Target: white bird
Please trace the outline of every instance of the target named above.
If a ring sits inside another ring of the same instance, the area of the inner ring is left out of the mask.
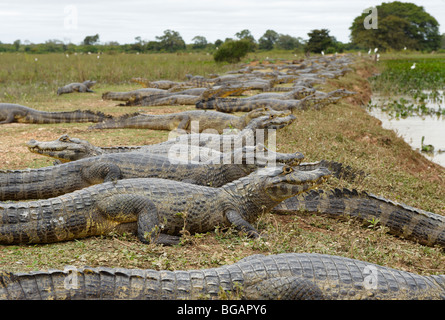
[[[375,48],[374,51],[375,54],[378,50],[378,48]]]
[[[416,63],[412,63],[414,64],[409,68],[414,69],[415,69],[416,65]]]
[[[324,57],[324,51],[321,51],[321,53]]]
[[[404,49],[405,50],[408,48],[405,46]]]
[[[371,54],[371,49],[369,49],[368,54]]]

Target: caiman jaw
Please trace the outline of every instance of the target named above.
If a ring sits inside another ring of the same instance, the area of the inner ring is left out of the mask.
[[[269,179],[266,186],[266,191],[270,198],[277,201],[282,201],[288,198],[310,190],[319,185],[327,180],[331,173],[327,168],[322,167],[309,171],[301,171],[288,166],[283,166],[282,173]]]
[[[31,140],[26,144],[30,152],[50,157],[55,158],[63,162],[67,162],[71,160],[71,157],[66,155],[86,152],[85,151],[84,147],[76,142],[75,139],[70,139],[67,135],[63,135],[58,139],[54,141],[46,142],[39,142],[35,140]],[[70,147],[67,143],[72,143],[76,145],[76,149],[70,149]]]

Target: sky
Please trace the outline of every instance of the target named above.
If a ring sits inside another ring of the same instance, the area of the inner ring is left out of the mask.
[[[305,1],[297,0],[218,0],[166,0],[160,1],[124,0],[39,0],[0,1],[0,42],[11,43],[18,39],[23,42],[42,43],[53,38],[68,43],[80,44],[86,36],[99,34],[101,43],[116,41],[122,44],[136,42],[135,36],[147,41],[154,40],[168,29],[178,31],[186,43],[192,43],[195,36],[203,36],[211,43],[218,39],[235,38],[235,33],[248,28],[257,41],[270,28],[279,33],[307,39],[307,33],[312,30],[324,28],[330,30],[330,35],[342,42],[349,42],[350,27],[354,19],[366,9],[380,4],[385,1],[359,0],[338,1],[318,0]],[[440,23],[440,34],[445,33],[445,0],[406,0],[422,7]]]

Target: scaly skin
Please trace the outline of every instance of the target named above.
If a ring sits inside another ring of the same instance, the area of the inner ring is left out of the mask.
[[[101,122],[107,119],[111,119],[111,115],[106,115],[100,112],[94,112],[87,110],[79,110],[63,112],[48,112],[40,111],[24,106],[16,104],[0,103],[0,124],[4,124],[16,122],[23,123],[32,123],[43,124],[60,123],[83,122]]]
[[[132,90],[134,91],[120,92],[106,92],[102,94],[102,99],[105,100],[128,101],[129,101],[146,96],[165,93],[168,92],[164,89],[150,88],[141,88],[143,89]]]
[[[268,107],[275,110],[280,111],[291,110],[289,111],[298,110],[302,110],[306,108],[311,101],[311,95],[299,100],[295,99],[286,100],[276,99],[261,99],[253,100],[242,98],[215,98],[204,101],[200,101],[196,104],[196,108],[201,109],[214,109],[221,112],[248,112],[260,108]]]
[[[132,78],[131,81],[141,84],[144,88],[154,88],[167,90],[171,88],[179,85],[180,83],[178,82],[167,80],[150,81],[147,79],[138,77],[136,78]]]
[[[306,95],[301,99],[292,98],[292,95],[285,95],[281,94],[281,98],[275,94],[266,94],[245,98],[238,99],[236,98],[216,98],[200,101],[196,104],[196,108],[201,109],[214,109],[223,112],[235,112],[244,111],[244,112],[267,106],[275,110],[301,110],[309,108],[309,107],[320,108],[329,103],[335,103],[338,99],[356,94],[355,92],[350,91],[343,89],[338,89],[327,93],[318,91],[311,92],[307,90],[302,92],[312,94]],[[298,91],[294,94],[298,97]]]
[[[54,166],[35,169],[19,170],[6,170],[0,171],[0,200],[44,199],[57,196],[78,190],[95,184],[122,179],[137,178],[162,178],[180,181],[187,181],[195,184],[212,186],[217,187],[239,178],[246,176],[258,168],[275,162],[296,165],[300,163],[304,156],[300,153],[287,154],[274,152],[267,150],[260,150],[255,147],[246,147],[237,149],[205,162],[185,161],[173,154],[168,157],[149,153],[137,153],[139,152],[108,154],[91,157]]]
[[[395,202],[366,192],[359,192],[355,190],[339,189],[332,190],[311,190],[310,192],[293,197],[283,202],[274,209],[274,211],[281,212],[294,212],[300,210],[325,214],[331,217],[340,218],[352,217],[366,223],[373,221],[388,228],[388,233],[429,246],[436,246],[445,247],[445,217],[440,215]]]
[[[191,134],[154,145],[134,146],[97,147],[84,140],[75,138],[71,138],[67,135],[63,135],[57,140],[45,142],[40,142],[35,140],[31,140],[26,144],[31,152],[55,158],[63,162],[72,161],[96,155],[111,153],[132,152],[137,151],[168,155],[171,147],[178,144],[186,144],[191,148],[205,147],[220,152],[226,150],[224,145],[231,146],[229,150],[237,149],[243,145],[248,145],[252,146],[266,142],[268,137],[268,129],[278,129],[291,124],[296,118],[292,115],[284,117],[270,117],[266,116],[253,119],[242,131],[237,134],[224,135],[207,133]],[[257,129],[265,129],[264,141],[257,142]]]
[[[225,227],[232,226],[252,237],[259,237],[259,232],[251,225],[261,215],[268,212],[283,200],[309,190],[323,182],[331,174],[325,167],[310,171],[300,171],[286,165],[278,165],[257,170],[249,175],[216,188],[169,180],[152,178],[127,179],[103,183],[57,197],[44,200],[0,204],[0,243],[5,244],[36,243],[47,243],[71,240],[90,236],[105,235],[114,230],[118,231],[123,229],[131,230],[137,225],[138,238],[143,242],[151,242],[169,245],[178,243],[181,231],[185,230],[191,234],[212,231],[218,226]]]
[[[445,299],[445,275],[423,276],[362,261],[343,257],[312,253],[287,253],[274,255],[252,255],[233,264],[210,269],[169,271],[164,270],[109,268],[104,267],[94,268],[87,267],[13,274],[6,272],[0,272],[0,300],[90,300],[94,299],[113,300],[123,299],[128,300],[176,300],[217,299],[229,296],[233,299],[241,298],[251,300],[328,300],[441,300]]]
[[[262,116],[278,117],[280,116],[284,117],[289,115],[290,111],[277,111],[267,108],[254,110],[242,116],[235,116],[215,111],[199,110],[192,110],[175,113],[157,115],[139,114],[133,117],[115,118],[109,121],[105,121],[90,127],[92,129],[128,128],[139,128],[155,130],[178,130],[190,133],[192,131],[196,133],[208,130],[214,130],[220,133],[230,128],[241,130],[245,128],[252,119]]]
[[[76,92],[84,93],[87,92],[95,92],[91,90],[91,87],[95,85],[96,81],[87,80],[82,83],[72,83],[65,86],[61,87],[58,88],[57,93],[58,95]]]
[[[233,93],[241,92],[247,88],[245,88],[226,86],[218,86],[211,88],[199,88],[187,89],[180,91],[175,91],[175,87],[171,88],[165,93],[135,97],[126,102],[125,106],[151,106],[174,105],[194,105],[201,100],[206,100],[213,97],[220,97],[227,96]]]
[[[284,93],[277,93],[269,92],[256,94],[242,99],[250,100],[250,101],[254,100],[267,99],[288,100],[295,99],[302,99],[310,95],[314,94],[316,90],[315,89],[301,86],[299,87],[289,88],[292,89],[283,94]]]

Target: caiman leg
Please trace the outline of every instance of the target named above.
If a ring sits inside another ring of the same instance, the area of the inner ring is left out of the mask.
[[[185,130],[190,126],[190,122],[191,120],[189,116],[184,116],[181,120],[176,129],[177,130]]]
[[[137,234],[140,241],[144,243],[149,243],[153,242],[157,244],[172,245],[179,243],[180,237],[161,233],[162,227],[159,221],[158,212],[154,203],[147,197],[130,194],[120,194],[107,197],[100,201],[97,206],[103,215],[112,220],[125,223],[129,223],[137,220]]]
[[[14,121],[15,116],[14,112],[10,112],[7,116],[5,120],[1,121],[0,120],[0,124],[4,124],[11,123]]]
[[[96,184],[106,182],[114,181],[122,179],[122,174],[120,169],[117,165],[110,163],[95,163],[89,167],[82,169],[81,173],[83,178],[87,181],[92,184]]]
[[[243,217],[237,212],[233,210],[231,210],[226,213],[226,217],[229,221],[237,230],[245,232],[250,237],[256,238],[260,237],[259,233],[258,232],[250,223],[243,219]]]

